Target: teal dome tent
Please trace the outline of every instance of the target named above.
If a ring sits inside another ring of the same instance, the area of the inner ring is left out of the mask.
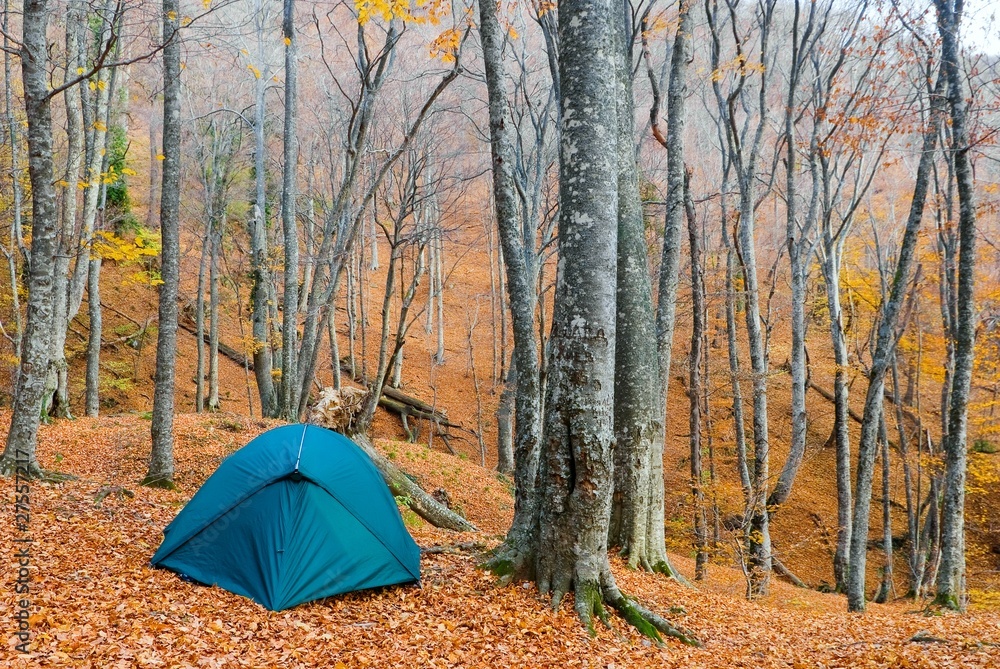
[[[420,551],[404,527],[394,499],[375,466],[361,448],[344,436],[321,427],[298,424],[270,429],[227,458],[165,529],[163,542],[150,561],[154,566],[163,567],[198,582],[217,586],[252,599],[271,610],[283,610],[305,602],[355,590],[420,581]]]

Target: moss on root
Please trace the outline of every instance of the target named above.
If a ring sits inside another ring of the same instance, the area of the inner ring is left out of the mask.
[[[51,483],[55,484],[64,482],[70,480],[75,480],[77,477],[71,474],[54,470],[47,470],[40,467],[37,462],[31,462],[26,466],[15,460],[10,458],[0,458],[0,476],[7,477],[14,477],[20,469],[19,477],[22,479],[37,480],[46,483]]]
[[[962,609],[961,603],[958,596],[953,593],[940,593],[935,596],[930,606],[936,606],[955,611],[961,611]]]
[[[691,583],[685,576],[675,569],[669,561],[665,560],[660,560],[648,567],[648,571],[666,576],[676,581],[681,584],[689,587],[693,587]]]
[[[604,601],[601,588],[596,582],[585,582],[576,586],[575,593],[575,609],[581,620],[586,626],[591,637],[596,636],[594,621],[595,616],[608,627],[610,627],[607,611],[604,606]]]
[[[170,478],[147,476],[140,483],[141,486],[172,491],[177,491],[179,488]]]
[[[615,608],[621,616],[641,633],[658,643],[662,645],[663,639],[659,632],[639,611],[627,597],[623,597],[623,601]]]
[[[663,643],[663,635],[668,636],[694,647],[702,647],[701,641],[687,631],[675,626],[666,619],[647,609],[615,587],[605,588],[605,600],[628,622],[639,631],[655,641],[658,645]]]
[[[533,553],[523,549],[509,539],[491,551],[487,552],[482,561],[478,564],[479,568],[489,571],[499,578],[501,585],[506,585],[518,578],[532,580],[534,576],[533,559]]]

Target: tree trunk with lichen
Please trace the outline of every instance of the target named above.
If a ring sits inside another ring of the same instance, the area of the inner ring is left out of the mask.
[[[83,146],[81,98],[79,86],[70,86],[63,94],[66,110],[67,147],[65,172],[62,177],[62,214],[57,239],[57,250],[53,272],[53,289],[54,301],[51,364],[42,411],[63,418],[71,418],[68,396],[68,365],[65,353],[66,338],[69,322],[69,283],[70,261],[76,251],[75,231],[77,206],[77,189]],[[74,77],[81,61],[78,40],[83,13],[81,4],[78,0],[67,7],[65,81]]]
[[[562,0],[559,7],[561,138],[559,181],[559,258],[549,350],[548,376],[536,497],[538,511],[526,548],[534,553],[532,560],[506,564],[511,574],[533,579],[556,608],[567,593],[574,592],[576,613],[592,632],[595,618],[608,622],[605,604],[617,609],[630,624],[659,642],[663,633],[696,645],[697,641],[620,593],[612,574],[607,552],[614,467],[614,401],[616,326],[618,171],[614,30],[620,14],[614,0]]]
[[[294,0],[284,0],[283,27],[285,46],[285,112],[283,136],[283,158],[281,215],[283,236],[284,264],[282,347],[282,365],[280,406],[282,415],[288,420],[294,420],[297,416],[298,398],[296,384],[292,381],[297,378],[296,361],[297,350],[299,246],[296,217],[296,189],[298,150],[298,140],[296,131],[297,77],[297,46],[294,22]]]
[[[938,29],[942,43],[942,66],[947,75],[952,127],[952,150],[959,203],[959,251],[956,326],[953,330],[955,359],[948,419],[948,431],[944,441],[945,455],[941,516],[941,560],[936,583],[935,603],[955,610],[965,610],[965,543],[964,512],[967,457],[967,437],[969,392],[973,368],[977,315],[974,301],[976,217],[974,179],[969,155],[970,147],[967,126],[967,107],[959,62],[959,32],[962,14],[962,0],[935,0],[938,14]]]
[[[163,156],[160,214],[161,246],[161,274],[163,282],[159,291],[158,328],[153,413],[151,423],[152,446],[148,470],[142,485],[166,488],[174,488],[173,425],[176,349],[176,335],[178,319],[177,297],[179,284],[179,272],[180,158],[180,75],[179,0],[162,0],[164,46],[162,54],[164,82],[163,107]]]
[[[514,344],[511,365],[513,379],[512,398],[514,418],[513,443],[513,469],[515,489],[514,518],[503,547],[493,557],[490,567],[508,576],[514,571],[531,571],[534,553],[533,530],[537,517],[539,497],[535,493],[541,435],[541,397],[537,338],[535,332],[535,312],[536,298],[527,265],[527,254],[535,251],[525,247],[521,231],[522,224],[514,188],[515,153],[513,132],[514,124],[507,96],[506,75],[502,52],[505,35],[499,24],[496,4],[486,1],[480,3],[480,29],[488,94],[494,197],[499,237],[502,246]]]
[[[918,234],[926,199],[936,146],[941,105],[938,99],[942,91],[943,78],[940,72],[931,98],[928,123],[923,132],[922,145],[906,227],[900,245],[889,296],[882,306],[868,380],[859,444],[847,581],[848,611],[865,611],[865,580],[870,510],[878,427],[883,411],[885,376],[893,355],[898,335],[897,326],[902,303],[915,260]]]
[[[538,547],[535,578],[541,593],[549,594],[555,607],[567,592],[576,592],[576,613],[590,626],[595,617],[604,617],[602,591],[613,584],[607,555],[613,469],[614,422],[613,418],[616,302],[618,188],[617,183],[615,54],[612,17],[617,15],[611,0],[564,0],[559,3],[559,25],[562,137],[560,157],[559,268],[552,321],[542,447],[539,468],[541,502],[537,527]]]
[[[53,322],[53,280],[52,271],[56,246],[57,218],[56,214],[52,138],[51,100],[48,89],[48,59],[46,34],[49,12],[47,0],[26,0],[23,7],[21,61],[27,122],[28,162],[32,202],[32,233],[28,285],[27,313],[19,371],[14,392],[12,416],[4,453],[0,461],[0,474],[14,474],[15,468],[24,467],[29,478],[44,476],[36,457],[37,435],[51,352],[50,334]]]
[[[634,116],[631,36],[619,4],[615,22],[616,66],[618,236],[617,249],[616,328],[614,390],[614,489],[609,541],[627,554],[629,566],[651,570],[670,571],[661,566],[666,562],[662,528],[664,509],[662,467],[657,468],[659,481],[653,481],[653,461],[663,462],[663,427],[662,390],[658,373],[656,329],[634,143]]]
[[[689,358],[689,397],[690,465],[696,556],[695,580],[704,580],[707,575],[708,553],[708,531],[703,484],[704,480],[702,464],[702,417],[701,413],[703,345],[705,332],[705,289],[702,265],[702,252],[693,202],[690,191],[690,169],[686,175],[684,188],[691,266],[692,321],[691,350]]]

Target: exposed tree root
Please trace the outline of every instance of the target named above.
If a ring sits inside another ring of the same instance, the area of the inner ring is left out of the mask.
[[[179,489],[172,479],[163,477],[147,476],[140,482],[140,486],[175,491]]]
[[[125,497],[132,498],[134,497],[134,493],[122,486],[104,486],[99,490],[95,496],[94,503],[94,508],[100,508],[107,497],[114,494],[119,499],[124,499]]]
[[[668,557],[665,554],[660,560],[651,565],[645,565],[644,567],[647,571],[664,575],[688,587],[694,587],[692,583],[680,572],[674,568]]]
[[[525,579],[530,580],[534,578],[535,556],[533,551],[526,540],[518,537],[518,533],[512,530],[505,542],[485,555],[479,566],[482,569],[488,570],[499,578],[500,585],[506,585],[516,579]]]
[[[539,581],[538,586],[541,593],[550,595],[553,610],[558,608],[565,594],[572,588],[574,592],[575,611],[592,636],[596,634],[595,621],[599,621],[610,629],[611,625],[607,607],[613,608],[630,625],[659,645],[664,644],[664,637],[674,638],[687,645],[701,647],[702,643],[696,636],[646,608],[620,590],[616,584],[609,565],[605,564],[599,581],[574,579],[573,583],[567,582],[565,578],[553,578],[553,582]],[[534,575],[535,553],[524,549],[525,544],[515,541],[509,539],[490,553],[479,567],[491,571],[498,576],[502,586],[518,578],[530,578]],[[651,572],[666,573],[661,569],[670,569],[672,575],[679,575],[667,562],[656,564],[657,569],[646,569]]]
[[[640,569],[647,572],[664,575],[688,587],[695,587],[682,573],[675,569],[664,551],[658,556],[655,551],[649,551],[644,548],[637,550],[632,550],[628,547],[622,547],[619,556],[626,561],[627,566],[631,569]]]
[[[797,587],[808,589],[810,589],[810,587],[792,572],[776,557],[772,554],[772,566],[776,574],[784,578]]]
[[[41,468],[37,461],[32,461],[26,464],[13,458],[0,457],[0,476],[7,477],[13,477],[17,474],[21,479],[34,480],[55,484],[77,479],[74,475],[54,470],[46,470]]]
[[[431,554],[470,552],[482,550],[485,546],[481,542],[475,541],[469,542],[461,542],[453,544],[428,546],[419,548],[422,555]]]
[[[931,603],[930,607],[939,607],[954,611],[962,611],[963,609],[962,605],[958,596],[953,593],[938,593]]]
[[[612,583],[603,587],[603,600],[612,607],[628,622],[639,631],[658,643],[663,644],[663,635],[674,638],[687,645],[698,647],[703,647],[701,641],[688,631],[674,625],[661,616],[647,609],[637,602],[620,591],[616,584]]]

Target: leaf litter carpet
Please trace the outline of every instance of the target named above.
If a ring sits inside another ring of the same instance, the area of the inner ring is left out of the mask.
[[[62,421],[41,429],[39,451],[41,465],[77,475],[80,479],[57,485],[32,485],[32,653],[17,654],[13,622],[5,612],[0,667],[469,667],[787,667],[792,669],[846,667],[1000,667],[1000,612],[927,616],[910,601],[871,607],[866,615],[847,614],[843,597],[774,584],[772,596],[758,604],[742,600],[743,576],[731,567],[711,566],[709,581],[694,590],[652,575],[629,571],[616,559],[613,564],[622,589],[702,638],[705,648],[689,648],[671,640],[659,648],[613,616],[611,630],[600,626],[592,639],[575,617],[569,600],[553,613],[529,583],[498,587],[494,577],[476,569],[476,553],[456,548],[422,557],[422,584],[349,594],[274,613],[230,592],[183,582],[170,572],[149,568],[148,560],[160,542],[163,528],[224,457],[272,424],[227,414],[176,417],[177,492],[139,488],[148,455],[149,422],[136,415]],[[379,441],[379,447],[430,489],[444,488],[481,531],[459,535],[436,530],[405,513],[411,532],[420,546],[496,545],[512,515],[508,484],[485,469],[421,445]],[[14,609],[15,552],[11,541],[3,541],[3,612]],[[13,508],[13,480],[0,480],[8,508]],[[676,556],[677,567],[690,574],[693,562]],[[10,537],[11,511],[4,532]],[[932,642],[911,641],[918,634]]]

